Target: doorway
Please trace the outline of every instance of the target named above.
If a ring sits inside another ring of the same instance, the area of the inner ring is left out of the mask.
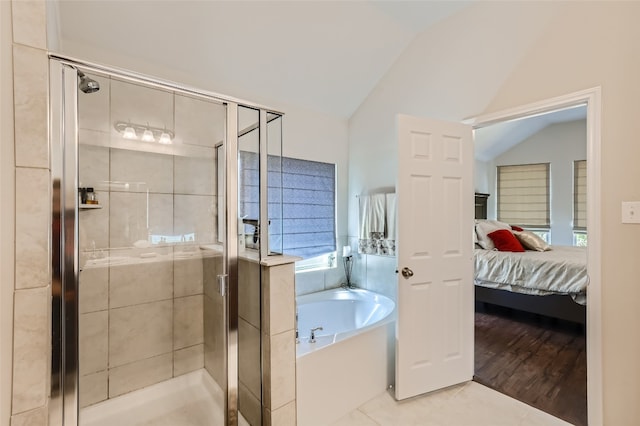
[[[602,417],[601,372],[600,368],[601,352],[601,341],[599,320],[600,304],[600,254],[599,250],[600,232],[598,221],[599,215],[599,183],[597,178],[600,167],[599,158],[600,145],[599,126],[600,119],[599,114],[600,90],[597,88],[536,103],[476,118],[472,123],[477,135],[482,132],[490,133],[492,128],[498,128],[499,123],[507,123],[513,127],[528,118],[532,121],[541,120],[543,116],[552,117],[551,113],[556,113],[556,117],[567,117],[580,112],[580,105],[583,109],[586,129],[586,176],[587,186],[586,229],[588,229],[587,268],[589,290],[586,308],[586,345],[587,361],[585,371],[589,378],[586,393],[589,423],[597,424]],[[490,219],[496,219],[495,198],[493,204],[489,204],[488,213]],[[476,182],[476,191],[479,184],[489,189],[488,182]],[[483,145],[481,149],[485,154],[490,149]],[[560,239],[563,245],[568,242],[566,238]],[[562,233],[562,231],[549,229],[550,232]],[[574,227],[569,233],[577,234]],[[495,193],[495,185],[490,190]],[[574,197],[569,197],[568,201],[572,201]],[[559,413],[550,413],[560,417]]]

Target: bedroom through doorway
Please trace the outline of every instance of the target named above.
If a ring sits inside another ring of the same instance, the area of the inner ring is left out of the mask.
[[[586,425],[588,421],[587,362],[587,303],[586,289],[589,282],[588,245],[593,242],[587,223],[587,174],[590,130],[587,121],[589,109],[585,101],[539,111],[531,108],[475,125],[475,219],[474,281],[476,294],[475,313],[475,381],[576,425]]]

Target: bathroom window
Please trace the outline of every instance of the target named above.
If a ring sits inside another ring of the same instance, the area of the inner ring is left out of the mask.
[[[268,186],[275,189],[282,185],[282,204],[280,204],[279,191],[270,191],[269,210],[270,226],[277,230],[282,229],[282,235],[272,233],[271,238],[281,238],[284,254],[302,257],[304,261],[298,263],[297,270],[316,269],[323,267],[331,267],[335,263],[329,260],[335,259],[336,241],[336,191],[335,164],[284,157],[268,157]],[[257,153],[240,151],[240,160],[241,185],[240,192],[240,211],[249,218],[258,217],[259,207],[257,194],[259,190],[259,174]],[[244,232],[252,232],[249,228]]]

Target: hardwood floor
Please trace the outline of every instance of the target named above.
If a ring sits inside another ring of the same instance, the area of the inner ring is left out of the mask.
[[[586,377],[586,342],[585,331],[580,325],[502,308],[496,306],[479,304],[476,309],[475,324],[475,381],[528,404],[578,426],[587,426]]]

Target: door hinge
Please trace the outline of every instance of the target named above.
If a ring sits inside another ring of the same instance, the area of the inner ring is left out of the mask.
[[[227,293],[228,285],[228,275],[226,274],[219,274],[221,275],[217,275],[218,283],[218,293],[223,297],[225,297]]]

